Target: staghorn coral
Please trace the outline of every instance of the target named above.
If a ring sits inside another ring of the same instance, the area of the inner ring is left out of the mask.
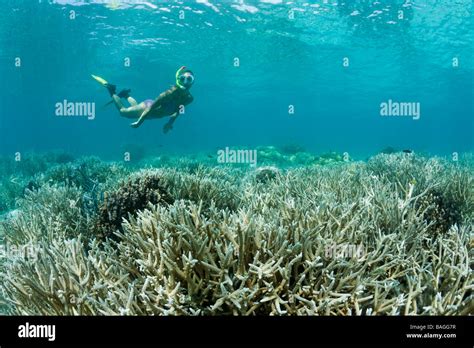
[[[3,179],[0,183],[0,212],[7,212],[15,207],[15,202],[16,198],[21,196],[23,193],[25,185],[25,179],[14,176],[9,176],[11,177],[1,178]]]
[[[69,186],[75,186],[82,189],[87,196],[85,200],[85,204],[92,203],[96,200],[96,195],[101,187],[117,180],[128,172],[123,166],[112,163],[105,163],[95,157],[86,157],[73,161],[72,156],[61,152],[53,152],[42,155],[32,154],[27,154],[18,161],[10,158],[0,157],[0,212],[9,210],[15,208],[15,200],[22,197],[29,191],[34,191],[45,185],[63,184]]]
[[[316,156],[306,151],[302,148],[293,144],[292,146],[285,146],[279,149],[273,146],[262,146],[257,148],[258,157],[258,161],[260,164],[273,165],[280,167],[288,167],[316,165],[329,165],[345,161],[342,155],[335,152],[324,153],[319,156]]]
[[[417,206],[429,207],[425,215],[425,220],[434,222],[433,231],[446,231],[450,226],[460,223],[464,220],[472,220],[474,216],[474,179],[472,165],[463,166],[458,163],[439,158],[432,158],[428,159],[412,154],[399,153],[388,155],[384,154],[373,157],[368,161],[367,166],[368,171],[394,190],[399,190],[408,195],[408,188],[412,187],[413,195],[424,194],[418,199]]]
[[[29,242],[37,242],[41,240],[65,239],[75,237],[82,233],[89,236],[88,224],[88,220],[83,211],[82,196],[82,192],[77,188],[60,185],[46,185],[36,191],[30,191],[26,193],[25,197],[19,200],[18,208],[10,219],[0,222],[0,234],[3,234],[9,242],[16,244],[23,244]],[[49,233],[54,233],[54,235],[46,235]],[[54,225],[54,230],[49,227]]]
[[[339,162],[343,162],[345,161],[343,156],[342,155],[335,152],[329,152],[323,154],[316,158],[314,162],[315,164],[324,165],[334,164]],[[349,160],[348,158],[346,161]]]
[[[90,238],[86,247],[82,235],[69,237],[61,233],[67,220],[76,218],[66,216],[57,223],[37,225],[38,214],[47,216],[51,205],[40,203],[33,215],[25,211],[8,223],[13,223],[22,215],[33,221],[31,230],[21,239],[11,239],[14,233],[6,233],[7,241],[23,244],[33,241],[40,246],[37,262],[22,258],[8,260],[0,266],[0,287],[10,314],[155,315],[399,315],[457,315],[473,313],[472,212],[473,187],[465,187],[473,178],[472,168],[445,163],[438,159],[417,159],[395,163],[397,157],[383,155],[370,163],[347,163],[336,166],[289,169],[264,185],[245,179],[247,172],[230,168],[200,168],[194,173],[181,173],[178,168],[148,171],[161,179],[175,201],[169,205],[155,204],[129,215],[116,234],[117,238],[104,241]],[[436,224],[445,217],[429,213],[440,205],[429,196],[440,190],[444,197],[454,197],[460,216],[455,224]],[[340,246],[360,246],[359,253],[353,255],[335,252]],[[235,209],[225,209],[233,191],[238,192]],[[197,183],[203,177],[211,180],[214,193]],[[65,188],[36,193],[60,197]],[[430,166],[442,162],[443,170]],[[434,226],[442,231],[433,234]]]
[[[85,157],[74,162],[53,166],[46,171],[35,176],[30,183],[35,188],[40,187],[45,184],[52,183],[62,183],[71,186],[81,187],[85,192],[92,192],[94,188],[109,182],[115,182],[125,175],[129,173],[127,169],[121,165],[113,163],[105,163],[96,157]]]
[[[202,204],[204,210],[213,205],[221,209],[235,210],[240,206],[241,198],[240,181],[244,174],[243,170],[235,168],[221,167],[197,166],[194,170],[190,171],[187,163],[184,171],[180,169],[168,169],[160,170],[159,173],[167,190],[175,200],[187,200]]]
[[[279,149],[273,146],[263,146],[257,147],[258,161],[260,164],[282,166],[286,166],[309,165],[314,163],[316,158],[312,153],[306,152],[303,148],[296,145],[287,145],[289,146],[284,146]]]

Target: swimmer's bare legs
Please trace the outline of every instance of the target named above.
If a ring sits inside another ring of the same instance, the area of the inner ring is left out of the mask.
[[[122,103],[121,99],[118,95],[114,94],[112,97],[115,105],[119,112],[122,117],[131,118],[137,118],[142,114],[146,107],[144,103],[137,104],[136,100],[132,97],[128,97],[127,100],[130,104],[132,106],[128,107],[124,107]]]
[[[131,106],[136,106],[138,104],[136,100],[130,96],[127,99],[127,100]]]

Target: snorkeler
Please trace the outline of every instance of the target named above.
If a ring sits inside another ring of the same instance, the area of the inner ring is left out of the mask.
[[[125,89],[116,94],[116,86],[109,83],[99,76],[92,75],[93,78],[107,88],[113,100],[113,102],[119,111],[121,116],[128,118],[139,119],[130,125],[135,128],[139,127],[146,119],[155,119],[170,116],[169,121],[164,125],[163,130],[166,133],[171,130],[179,114],[184,111],[184,107],[192,102],[193,98],[189,91],[194,82],[194,75],[190,70],[183,66],[176,71],[176,84],[161,94],[154,100],[148,99],[140,103],[130,96],[131,89]],[[128,99],[129,107],[124,107],[120,98]]]

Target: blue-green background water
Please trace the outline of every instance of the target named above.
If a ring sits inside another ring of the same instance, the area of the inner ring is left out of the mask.
[[[474,127],[473,114],[473,4],[471,0],[449,1],[428,0],[424,1],[325,1],[299,2],[275,1],[166,1],[28,1],[3,0],[0,15],[0,152],[64,150],[79,154],[91,154],[109,158],[121,158],[126,144],[139,144],[162,151],[180,152],[211,151],[228,146],[249,147],[268,145],[298,144],[314,152],[336,151],[349,153],[355,157],[372,154],[387,146],[406,148],[437,154],[472,151]],[[138,130],[129,126],[130,120],[120,117],[114,107],[101,108],[109,100],[106,91],[89,77],[91,73],[99,75],[120,86],[132,88],[132,96],[139,100],[155,97],[173,84],[175,71],[184,64],[195,72],[196,82],[191,91],[195,99],[168,135],[161,133],[165,120],[146,121]],[[64,101],[96,102],[95,120],[55,116],[55,103]],[[421,116],[418,121],[407,117],[380,117],[380,103],[389,100],[421,103]],[[459,67],[452,67],[453,57],[459,58]],[[295,115],[288,114],[288,105],[294,105]],[[15,67],[15,57],[21,57],[21,67]],[[343,57],[349,57],[349,67],[343,67]],[[234,58],[240,59],[240,67],[234,67]],[[123,66],[126,58],[130,58],[130,67]],[[75,19],[70,19],[71,10],[75,11]]]

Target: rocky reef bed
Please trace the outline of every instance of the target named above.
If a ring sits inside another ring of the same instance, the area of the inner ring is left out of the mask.
[[[379,154],[364,162],[355,162],[336,154],[315,156],[293,147],[278,150],[268,147],[259,149],[259,167],[219,165],[209,156],[144,158],[135,166],[103,162],[96,158],[73,159],[63,154],[33,156],[19,164],[0,159],[0,244],[3,253],[0,262],[0,310],[5,314],[80,315],[457,315],[473,313],[474,175],[472,155],[453,162],[440,158],[425,158],[412,153]]]

